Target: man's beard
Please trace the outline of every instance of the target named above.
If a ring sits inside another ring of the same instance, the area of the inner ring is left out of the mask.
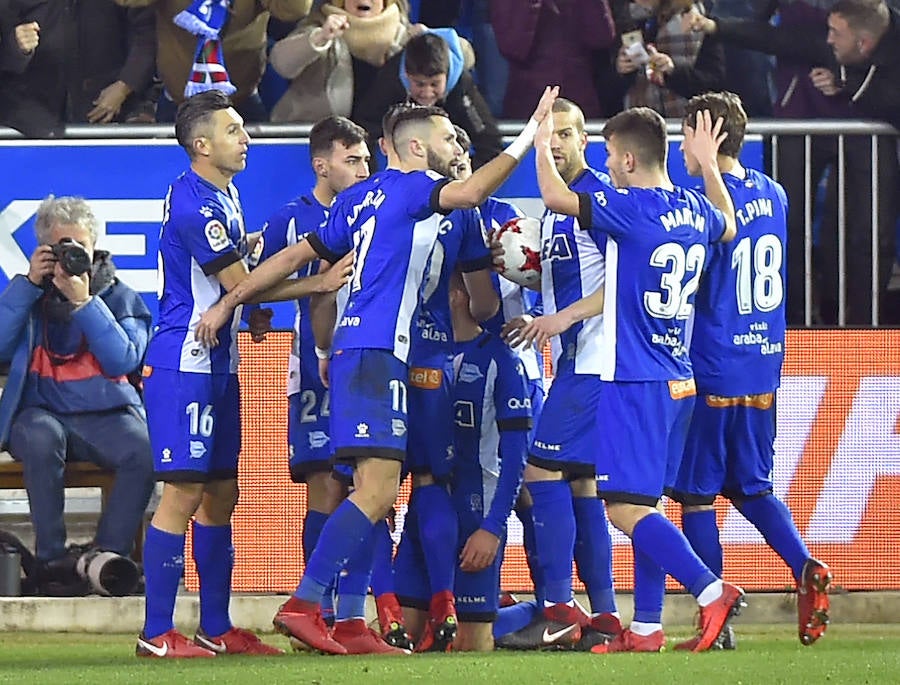
[[[453,161],[451,160],[447,161],[441,160],[429,147],[427,150],[427,164],[430,169],[450,178],[454,177],[453,169],[452,167]]]

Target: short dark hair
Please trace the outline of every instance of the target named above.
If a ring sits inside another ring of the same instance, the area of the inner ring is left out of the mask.
[[[396,152],[401,155],[401,147],[396,144],[402,133],[410,127],[426,122],[432,117],[443,117],[449,119],[447,112],[442,108],[435,106],[416,106],[406,109],[399,113],[395,121],[392,136],[392,144]]]
[[[607,141],[614,136],[623,143],[623,149],[632,153],[640,164],[645,167],[654,166],[665,167],[667,152],[666,122],[659,113],[649,107],[633,107],[617,114],[608,120],[601,133]]]
[[[190,158],[194,158],[193,142],[197,135],[197,129],[202,126],[208,125],[214,112],[227,109],[233,106],[230,98],[221,91],[213,89],[192,96],[183,101],[178,107],[175,120],[175,132],[177,141],[185,150]]]
[[[695,129],[697,112],[706,110],[710,112],[713,125],[719,118],[723,119],[723,131],[728,134],[719,149],[719,153],[728,157],[737,158],[743,144],[748,118],[742,104],[739,96],[732,92],[725,91],[721,92],[711,92],[692,97],[687,103],[682,125]]]
[[[390,106],[382,118],[382,136],[392,141],[394,128],[397,120],[401,113],[418,106],[414,103],[409,101],[397,103]]]
[[[360,126],[343,116],[331,115],[315,123],[309,134],[310,158],[327,155],[332,151],[334,142],[339,141],[346,147],[366,142],[367,138],[366,131]]]
[[[450,60],[449,53],[449,47],[446,41],[435,33],[428,32],[412,38],[405,47],[405,68],[406,74],[429,77],[448,73]]]
[[[585,129],[585,119],[583,111],[576,103],[566,98],[558,97],[553,103],[551,111],[555,113],[570,112],[575,112],[577,129],[579,133],[584,133]]]
[[[458,125],[454,124],[454,128],[457,137],[457,141],[464,152],[468,153],[471,149],[472,145],[470,136],[464,128]]]
[[[846,20],[851,29],[855,31],[866,31],[877,36],[881,36],[890,24],[890,13],[885,0],[838,0],[828,10],[829,14],[838,14]]]

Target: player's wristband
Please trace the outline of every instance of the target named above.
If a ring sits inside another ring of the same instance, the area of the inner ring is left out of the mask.
[[[520,162],[525,155],[532,146],[540,122],[531,117],[525,127],[509,146],[503,152]]]
[[[323,349],[317,346],[316,345],[315,350],[316,357],[320,360],[326,360],[330,359],[331,353],[331,349]]]

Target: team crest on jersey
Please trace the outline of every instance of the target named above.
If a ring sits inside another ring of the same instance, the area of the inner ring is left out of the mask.
[[[204,231],[209,245],[212,250],[216,252],[221,251],[229,247],[230,243],[226,229],[220,221],[213,219],[207,223]]]
[[[483,374],[476,364],[466,362],[461,365],[458,377],[458,380],[465,383],[471,383],[483,378]]]

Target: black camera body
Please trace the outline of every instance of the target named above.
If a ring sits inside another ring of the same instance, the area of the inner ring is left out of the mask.
[[[64,271],[74,276],[80,276],[88,272],[92,269],[92,258],[84,247],[70,238],[66,237],[61,239],[58,243],[51,245],[52,252]]]

